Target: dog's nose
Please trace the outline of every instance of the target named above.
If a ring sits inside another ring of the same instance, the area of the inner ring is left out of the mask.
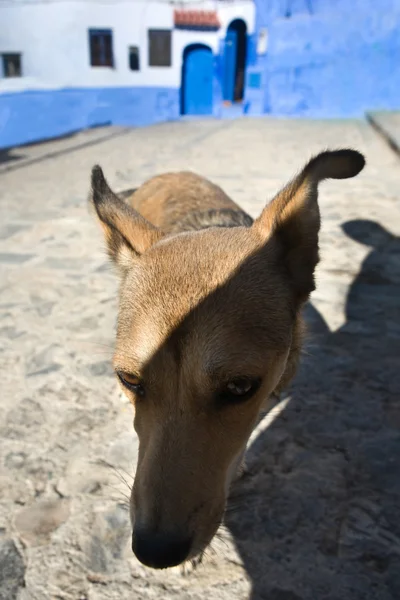
[[[153,532],[140,529],[136,529],[133,533],[132,538],[132,550],[140,562],[149,567],[160,569],[171,567],[181,564],[188,556],[190,552],[192,544],[192,539],[187,537],[183,537],[170,533]]]

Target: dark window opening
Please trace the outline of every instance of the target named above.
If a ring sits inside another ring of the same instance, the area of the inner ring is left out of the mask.
[[[139,48],[136,46],[132,46],[130,47],[129,48],[129,64],[130,70],[137,71],[141,70],[140,69]]]
[[[22,67],[21,54],[15,53],[8,53],[6,54],[2,54],[3,71],[4,77],[8,78],[17,77],[22,77]]]
[[[171,66],[171,30],[148,30],[149,42],[149,66],[167,67]]]
[[[103,66],[112,67],[114,66],[112,42],[112,30],[101,30],[89,29],[90,60],[91,66]]]

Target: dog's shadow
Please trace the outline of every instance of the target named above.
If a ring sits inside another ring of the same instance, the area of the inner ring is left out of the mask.
[[[306,309],[306,318],[311,330],[311,337],[297,377],[289,393],[289,401],[271,424],[258,436],[249,449],[247,461],[249,472],[236,486],[232,495],[240,497],[234,510],[227,512],[226,521],[252,586],[251,600],[354,600],[399,598],[400,586],[400,240],[373,221],[350,221],[342,226],[345,233],[359,243],[367,244],[371,249],[349,290],[346,306],[346,323],[337,331],[331,332],[322,317],[310,303]]]

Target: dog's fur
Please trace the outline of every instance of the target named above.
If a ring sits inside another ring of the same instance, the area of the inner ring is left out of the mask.
[[[302,336],[301,308],[314,288],[314,270],[318,260],[318,237],[320,218],[317,200],[317,183],[326,178],[346,178],[356,176],[365,165],[364,157],[352,149],[319,153],[266,207],[255,222],[217,186],[190,172],[164,174],[146,182],[125,201],[111,191],[99,166],[93,169],[91,199],[104,232],[110,256],[119,267],[121,278],[119,319],[114,364],[124,390],[135,406],[134,425],[139,437],[139,458],[131,500],[134,552],[143,563],[158,568],[173,566],[201,553],[214,536],[223,516],[230,485],[240,463],[249,437],[259,414],[266,407],[271,396],[287,385],[294,375],[299,358]]]

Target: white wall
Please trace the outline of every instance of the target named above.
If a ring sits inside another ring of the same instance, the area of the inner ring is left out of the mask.
[[[213,11],[217,4],[222,27],[218,32],[204,32],[173,30],[172,45],[172,67],[148,67],[148,28],[173,29],[173,16],[174,6],[164,1],[140,0],[111,0],[105,3],[92,0],[61,1],[49,3],[19,3],[15,0],[13,6],[9,1],[0,7],[0,52],[15,52],[22,53],[23,78],[0,79],[0,91],[40,88],[75,87],[142,86],[180,87],[182,57],[185,46],[191,43],[203,43],[209,45],[214,53],[218,52],[219,40],[225,36],[227,27],[234,18],[244,18],[250,34],[254,29],[254,4],[248,0],[241,0],[227,3],[210,1],[190,3],[190,7]],[[112,29],[115,67],[90,67],[88,28]],[[128,47],[133,45],[140,46],[140,71],[130,71],[128,61]]]

